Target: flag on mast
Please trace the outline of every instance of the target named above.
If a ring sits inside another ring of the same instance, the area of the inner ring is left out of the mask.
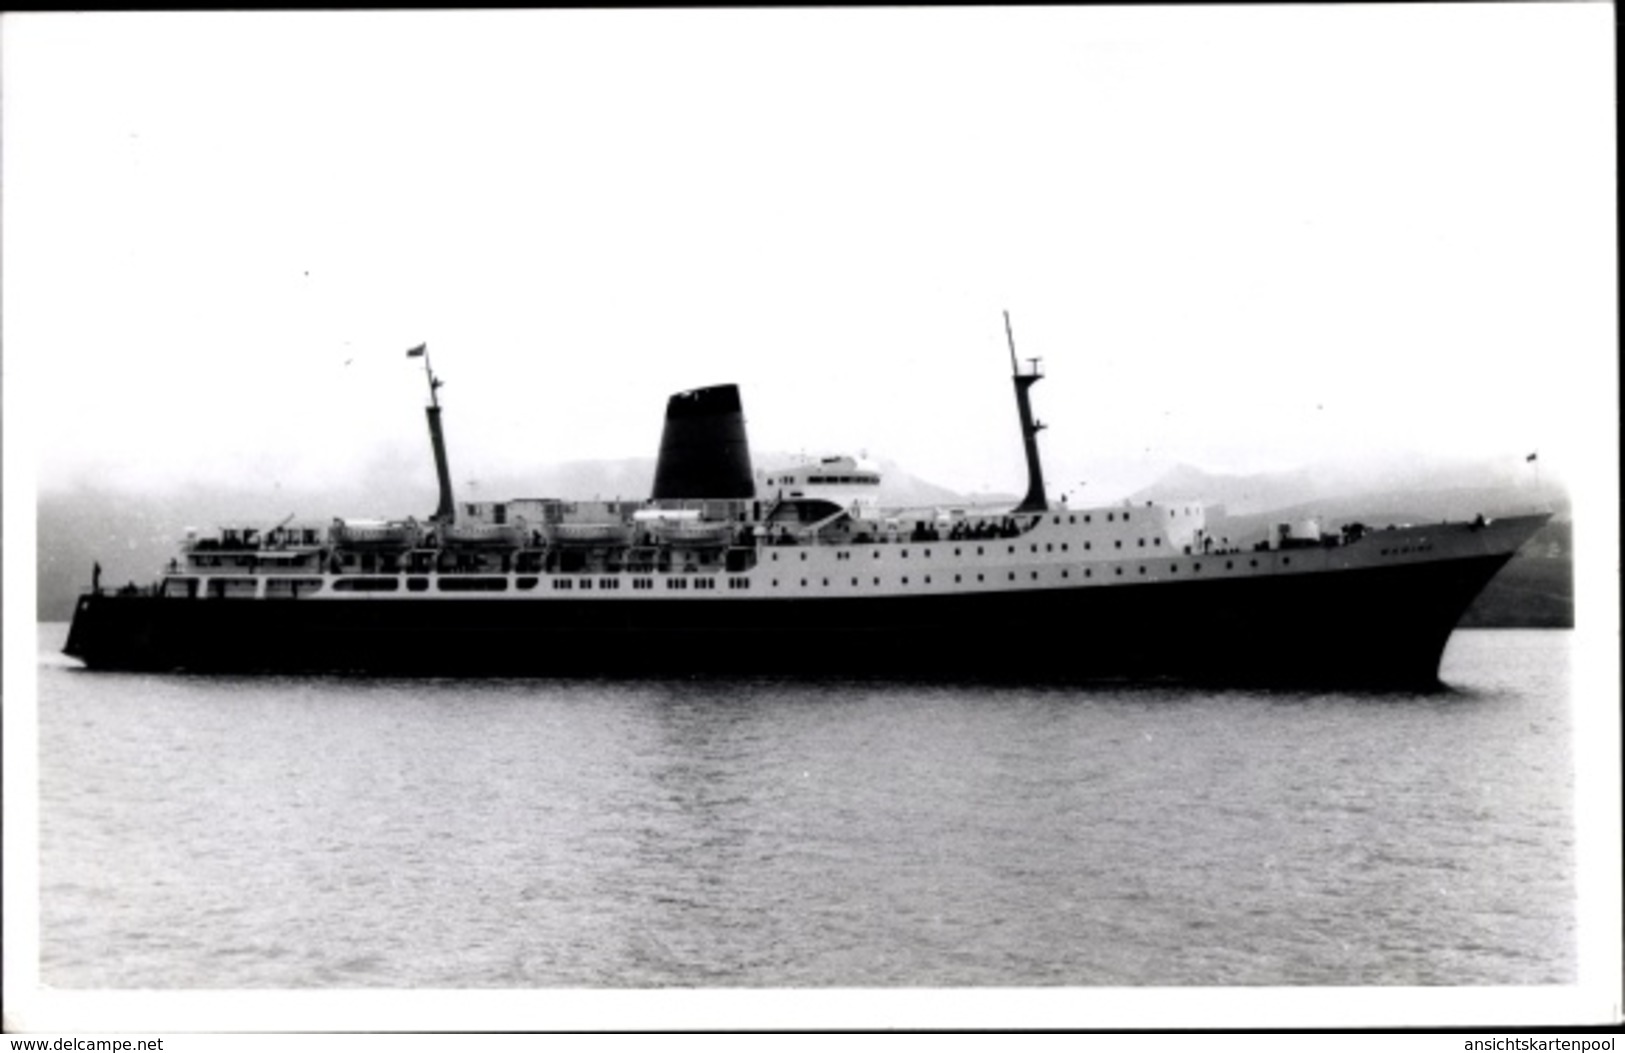
[[[1538,457],[1537,452],[1530,452],[1526,457],[1526,462],[1533,462],[1537,461]]]
[[[406,351],[407,357],[423,357],[426,353],[426,344],[419,345]]]

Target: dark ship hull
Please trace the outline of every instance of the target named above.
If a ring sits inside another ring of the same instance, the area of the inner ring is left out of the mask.
[[[1504,552],[1366,568],[1047,589],[856,597],[508,599],[325,602],[93,595],[81,598],[65,652],[99,669],[431,675],[663,676],[716,674],[979,678],[1021,680],[1170,679],[1243,684],[1433,686],[1446,642],[1466,606],[1512,555]],[[1526,536],[1544,521],[1544,516],[1498,521],[1494,526]]]

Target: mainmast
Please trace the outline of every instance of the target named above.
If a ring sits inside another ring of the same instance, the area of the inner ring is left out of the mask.
[[[439,499],[437,510],[430,518],[430,522],[451,523],[455,517],[448,460],[441,421],[441,408],[438,402],[437,389],[444,383],[433,374],[425,343],[407,351],[408,357],[423,357],[431,402],[426,412],[438,479]]]
[[[1037,434],[1046,426],[1033,418],[1028,389],[1042,378],[1038,358],[1029,359],[1030,370],[1023,374],[1017,361],[1009,314],[1006,309],[1004,318],[1012,365],[1013,379],[1023,435],[1028,474],[1028,487],[1026,495],[1014,511],[1018,513],[1048,511],[1037,441]]]

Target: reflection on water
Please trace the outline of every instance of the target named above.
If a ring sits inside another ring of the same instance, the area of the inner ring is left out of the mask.
[[[1167,686],[1066,687],[748,680],[592,682],[173,677],[82,673],[46,658],[40,672],[43,977],[56,986],[869,986],[1167,984],[1522,984],[1572,981],[1575,972],[1566,633],[1458,633],[1445,662],[1451,689],[1423,695],[1188,690]]]

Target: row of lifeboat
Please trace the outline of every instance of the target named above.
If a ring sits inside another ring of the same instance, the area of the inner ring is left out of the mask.
[[[398,550],[428,546],[509,549],[541,544],[569,547],[616,547],[630,545],[644,535],[653,543],[681,548],[726,546],[734,538],[734,526],[726,522],[707,521],[684,515],[659,515],[645,518],[642,513],[632,522],[563,522],[533,527],[523,522],[504,524],[477,523],[421,524],[414,521],[336,520],[329,531],[329,541],[336,546],[355,549]]]

